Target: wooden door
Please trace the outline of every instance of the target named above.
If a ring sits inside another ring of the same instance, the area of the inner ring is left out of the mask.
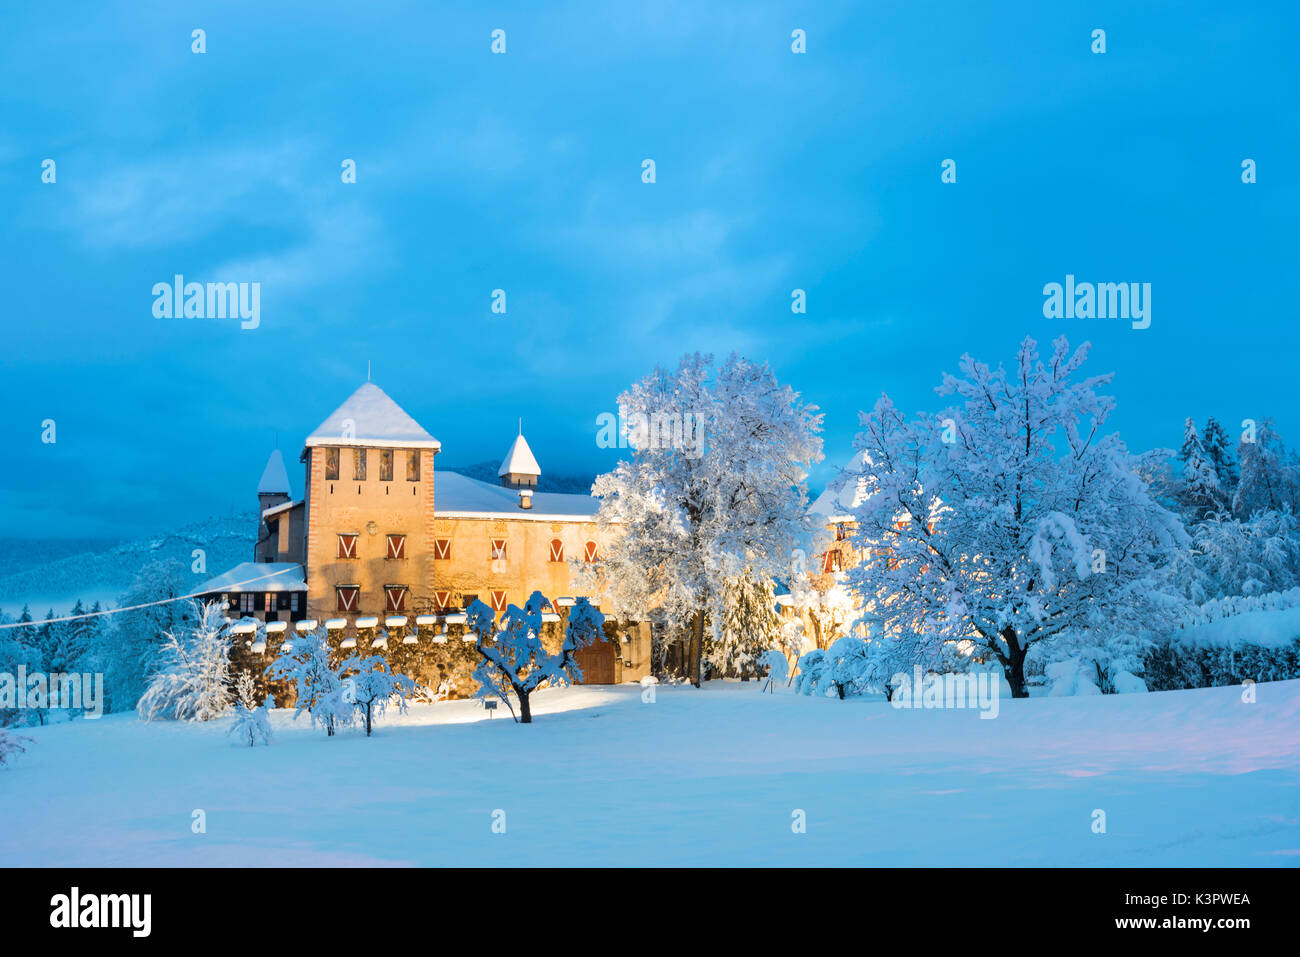
[[[577,663],[583,672],[582,684],[613,684],[615,680],[615,665],[616,649],[610,641],[600,640],[592,644],[577,650],[574,656]]]

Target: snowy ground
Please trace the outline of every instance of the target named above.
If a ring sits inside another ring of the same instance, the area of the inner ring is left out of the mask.
[[[999,718],[981,721],[976,711],[896,711],[881,701],[842,701],[759,694],[756,685],[712,682],[703,689],[661,687],[655,704],[643,704],[636,687],[566,689],[537,695],[533,726],[490,720],[472,701],[423,706],[384,724],[369,741],[353,730],[334,740],[279,711],[272,747],[238,747],[219,725],[143,724],[130,715],[33,729],[34,742],[0,777],[0,865],[763,865],[1300,865],[1300,681],[1259,685],[1257,704],[1244,704],[1236,688],[1140,695],[1003,701]],[[207,833],[191,834],[192,810],[206,811]],[[1107,834],[1091,832],[1093,809],[1106,811]],[[807,833],[791,833],[794,809],[806,812]],[[506,834],[492,833],[493,810],[506,811]]]

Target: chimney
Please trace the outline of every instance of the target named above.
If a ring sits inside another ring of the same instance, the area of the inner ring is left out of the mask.
[[[518,492],[520,499],[520,507],[526,510],[532,508],[531,498],[534,490],[530,488],[521,488]]]

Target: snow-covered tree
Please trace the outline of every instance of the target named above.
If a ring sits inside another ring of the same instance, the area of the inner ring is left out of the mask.
[[[272,731],[269,719],[269,707],[267,701],[258,706],[255,697],[255,683],[252,675],[248,670],[240,671],[236,684],[234,708],[235,712],[234,721],[228,733],[235,736],[237,740],[254,747],[259,741],[268,746],[272,737]]]
[[[99,632],[97,647],[92,650],[94,670],[104,674],[106,705],[110,712],[126,711],[136,707],[149,679],[160,665],[159,654],[168,633],[184,631],[193,626],[194,602],[175,599],[188,593],[188,571],[178,560],[151,561],[140,569],[132,584],[117,602],[117,607],[125,610],[110,616]]]
[[[804,570],[795,570],[790,577],[790,593],[794,608],[809,621],[813,647],[824,649],[839,638],[847,634],[859,614],[858,602],[840,580],[829,584],[816,580]],[[836,578],[843,579],[843,573],[837,573]]]
[[[1219,488],[1225,497],[1225,501],[1230,501],[1237,485],[1238,475],[1236,463],[1231,450],[1231,443],[1227,432],[1214,416],[1210,416],[1207,420],[1202,433],[1202,447],[1215,472]]]
[[[159,665],[137,707],[140,717],[147,722],[159,718],[179,720],[211,720],[227,712],[232,702],[233,683],[229,658],[230,642],[222,609],[216,602],[206,602],[195,613],[196,624],[182,626],[167,634],[159,656]]]
[[[602,590],[621,617],[642,617],[654,607],[671,630],[690,629],[686,659],[690,680],[699,686],[706,619],[721,598],[725,582],[750,568],[756,575],[779,578],[793,549],[805,544],[810,530],[805,480],[808,467],[821,459],[821,415],[787,386],[780,385],[768,365],[754,363],[734,354],[715,370],[712,357],[698,354],[683,356],[675,372],[658,368],[619,397],[620,418],[630,425],[626,439],[631,455],[611,472],[598,477],[592,491],[602,500],[597,518],[606,543],[599,568],[579,571],[578,583]]]
[[[869,690],[871,673],[867,642],[856,636],[849,635],[835,640],[828,648],[809,651],[799,661],[799,674],[796,680],[796,691],[805,695],[833,696],[843,698],[859,695]]]
[[[344,689],[344,700],[350,700],[362,718],[366,735],[370,737],[374,720],[384,715],[390,703],[396,702],[399,713],[405,713],[407,708],[407,698],[415,693],[417,689],[415,682],[405,675],[392,673],[384,656],[376,655],[365,658],[354,655],[345,660],[340,667]]]
[[[266,673],[272,679],[292,683],[296,693],[295,721],[304,711],[308,713],[313,726],[319,725],[325,729],[328,736],[333,736],[337,729],[350,723],[353,717],[353,707],[345,698],[342,680],[338,672],[330,663],[331,654],[325,629],[319,626],[315,631],[297,633],[293,638],[290,651],[284,652],[268,666]]]
[[[945,375],[938,394],[956,396],[960,404],[910,422],[884,396],[866,416],[856,443],[872,465],[864,502],[854,510],[862,549],[873,557],[848,571],[849,584],[857,595],[872,598],[865,613],[873,636],[913,635],[958,648],[967,640],[974,660],[990,657],[1001,665],[1015,697],[1026,697],[1025,658],[1034,645],[1074,628],[1100,635],[1157,627],[1179,607],[1167,581],[1170,564],[1189,540],[1178,518],[1157,503],[1117,434],[1103,433],[1114,402],[1097,392],[1112,376],[1077,377],[1089,346],[1074,351],[1061,336],[1044,363],[1032,338],[1025,338],[1011,371],[962,357],[961,376]]]
[[[1279,510],[1258,510],[1248,519],[1235,518],[1225,513],[1213,515],[1190,528],[1194,546],[1189,569],[1182,570],[1181,577],[1186,584],[1186,595],[1197,603],[1229,595],[1258,595],[1270,592],[1279,592],[1300,585],[1300,522],[1287,506]]]
[[[492,609],[477,599],[466,609],[469,630],[475,637],[476,649],[482,660],[473,675],[479,686],[475,697],[499,697],[509,703],[509,694],[514,693],[520,704],[519,723],[531,723],[530,694],[545,683],[562,686],[581,679],[582,673],[574,657],[575,650],[603,639],[604,615],[585,598],[578,598],[570,609],[567,629],[558,654],[547,653],[542,642],[542,615],[549,602],[539,591],[534,591],[522,610],[511,604],[502,617],[501,628],[497,630]]]
[[[1181,507],[1192,521],[1198,521],[1221,510],[1226,503],[1224,492],[1219,483],[1218,473],[1203,447],[1201,437],[1192,418],[1185,419],[1184,438],[1178,457],[1183,464],[1178,496]]]
[[[1265,418],[1257,424],[1252,442],[1244,436],[1238,448],[1240,476],[1232,502],[1232,512],[1239,518],[1248,519],[1259,510],[1278,511],[1288,506],[1294,512],[1300,512],[1300,472],[1293,456],[1288,455],[1271,418]]]
[[[763,652],[781,644],[781,622],[776,609],[774,586],[771,579],[746,570],[743,574],[724,583],[721,621],[715,631],[709,658],[712,674],[724,677],[739,677],[746,681],[758,675],[758,658]]]
[[[21,667],[30,675],[45,670],[41,650],[38,645],[35,626],[0,630],[0,672],[14,677],[15,681]],[[46,708],[18,707],[15,699],[15,708],[0,707],[0,727],[31,724],[45,724],[48,717]],[[25,607],[17,622],[25,624],[33,621],[29,608]],[[15,685],[15,695],[26,692]]]

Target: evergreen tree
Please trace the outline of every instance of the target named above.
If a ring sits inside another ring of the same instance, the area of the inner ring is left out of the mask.
[[[1182,480],[1179,492],[1180,506],[1192,522],[1199,521],[1221,510],[1225,504],[1217,473],[1203,446],[1193,419],[1189,417],[1185,421],[1184,440],[1179,452],[1179,458],[1183,463]]]
[[[1213,466],[1218,482],[1219,487],[1226,500],[1230,501],[1238,480],[1237,467],[1231,448],[1227,432],[1215,417],[1211,416],[1207,419],[1202,435],[1202,446],[1205,454]]]
[[[1240,476],[1232,502],[1233,515],[1247,520],[1256,512],[1262,510],[1276,511],[1288,506],[1293,512],[1300,512],[1300,503],[1297,499],[1297,471],[1293,456],[1288,456],[1271,418],[1264,418],[1257,426],[1253,436],[1244,436],[1239,446]]]
[[[738,677],[746,681],[758,675],[758,660],[764,651],[781,644],[781,623],[776,610],[773,580],[747,569],[745,573],[726,582],[723,595],[723,612],[710,659],[714,673],[723,677]]]

